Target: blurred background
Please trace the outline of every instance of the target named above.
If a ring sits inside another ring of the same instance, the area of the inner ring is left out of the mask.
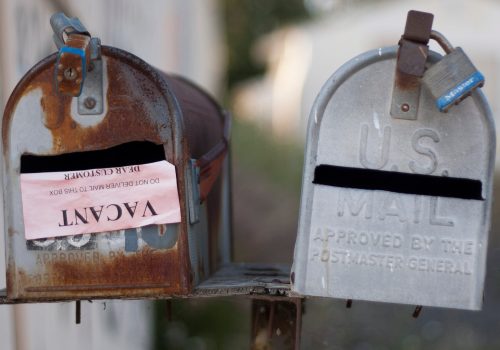
[[[0,104],[1,110],[16,83],[35,63],[55,50],[49,20],[51,14],[58,11],[79,17],[93,35],[100,37],[103,43],[130,51],[161,70],[186,76],[206,89],[231,111],[234,117],[232,140],[234,218],[234,259],[240,262],[291,263],[297,224],[303,154],[308,116],[315,97],[326,80],[343,63],[362,52],[383,46],[396,45],[403,31],[408,9],[415,9],[435,13],[434,28],[445,34],[452,43],[463,48],[486,77],[485,92],[495,115],[499,116],[500,62],[500,1],[496,0],[188,0],[151,0],[142,2],[131,0],[0,0]],[[250,342],[250,301],[242,298],[173,301],[168,316],[165,302],[131,301],[106,301],[82,302],[82,324],[74,325],[74,303],[8,306],[0,306],[0,349],[247,349]],[[365,350],[400,349],[500,349],[500,274],[499,221],[496,217],[500,209],[497,204],[494,209],[483,311],[477,312],[425,308],[418,319],[411,318],[414,307],[354,301],[352,309],[346,309],[343,300],[307,299],[303,320],[302,349],[346,349]],[[0,289],[5,288],[4,242],[0,238]]]

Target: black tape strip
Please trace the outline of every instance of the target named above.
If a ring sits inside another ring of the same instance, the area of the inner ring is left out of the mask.
[[[315,168],[314,178],[313,183],[315,184],[347,188],[370,190],[380,190],[408,194],[479,200],[485,200],[482,196],[482,182],[478,180],[450,177],[415,174],[359,168],[345,167],[329,165],[320,165]]]
[[[26,154],[21,156],[21,173],[59,172],[62,171],[74,171],[125,166],[146,164],[155,162],[166,159],[163,146],[148,142],[142,141],[138,141],[124,144],[110,148],[101,150],[70,153],[52,156],[43,156]]]

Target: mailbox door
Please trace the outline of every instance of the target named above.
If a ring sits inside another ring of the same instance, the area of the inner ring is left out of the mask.
[[[188,199],[192,192],[189,187],[192,183],[191,159],[179,105],[162,75],[138,58],[126,52],[108,47],[103,47],[104,112],[99,115],[78,115],[77,98],[58,96],[53,84],[56,56],[52,55],[35,66],[19,83],[8,102],[3,121],[3,138],[5,211],[5,227],[8,259],[7,276],[8,298],[16,301],[31,300],[78,299],[106,297],[149,297],[182,294],[190,292],[193,279],[190,263],[188,244],[188,231],[194,227],[188,221]],[[48,156],[102,150],[136,141],[151,143],[163,148],[166,160],[176,166],[177,184],[181,209],[181,223],[74,236],[27,241],[24,236],[20,183],[20,161],[22,155]]]
[[[304,169],[300,217],[292,278],[294,292],[306,295],[480,310],[482,304],[492,191],[492,177],[494,165],[495,139],[493,120],[486,101],[481,92],[477,92],[447,113],[439,113],[428,91],[421,89],[417,120],[395,119],[390,114],[397,47],[375,49],[344,64],[327,82],[316,99],[310,118]],[[431,53],[433,63],[440,58],[436,53]]]

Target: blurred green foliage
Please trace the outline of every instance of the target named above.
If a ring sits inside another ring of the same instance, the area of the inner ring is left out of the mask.
[[[233,122],[231,139],[232,159],[243,169],[250,169],[254,172],[261,174],[269,181],[271,185],[276,186],[298,197],[300,193],[303,163],[303,156],[304,150],[303,145],[295,141],[274,138],[268,131],[249,122],[234,118]],[[236,178],[232,181],[238,181]]]
[[[228,52],[228,63],[227,76],[229,89],[237,83],[255,75],[263,73],[264,69],[263,65],[256,62],[252,59],[251,48],[262,35],[270,32],[284,25],[306,19],[308,18],[308,14],[304,6],[303,0],[220,0],[223,11],[223,16],[225,23],[226,40]]]
[[[250,344],[250,332],[249,301],[241,298],[203,298],[195,300],[191,299],[165,300],[155,302],[154,312],[153,349],[158,350],[231,350],[237,348],[246,348],[245,344]],[[170,303],[169,309],[166,305]]]

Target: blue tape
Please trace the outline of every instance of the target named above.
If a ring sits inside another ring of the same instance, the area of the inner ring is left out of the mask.
[[[438,98],[436,102],[436,105],[440,111],[442,111],[455,102],[463,96],[471,91],[480,84],[484,82],[484,76],[478,71],[467,78],[458,84],[453,88],[449,90],[443,95]]]
[[[60,50],[60,54],[65,53],[69,53],[78,55],[83,59],[85,59],[85,51],[82,49],[67,46],[63,46]]]

